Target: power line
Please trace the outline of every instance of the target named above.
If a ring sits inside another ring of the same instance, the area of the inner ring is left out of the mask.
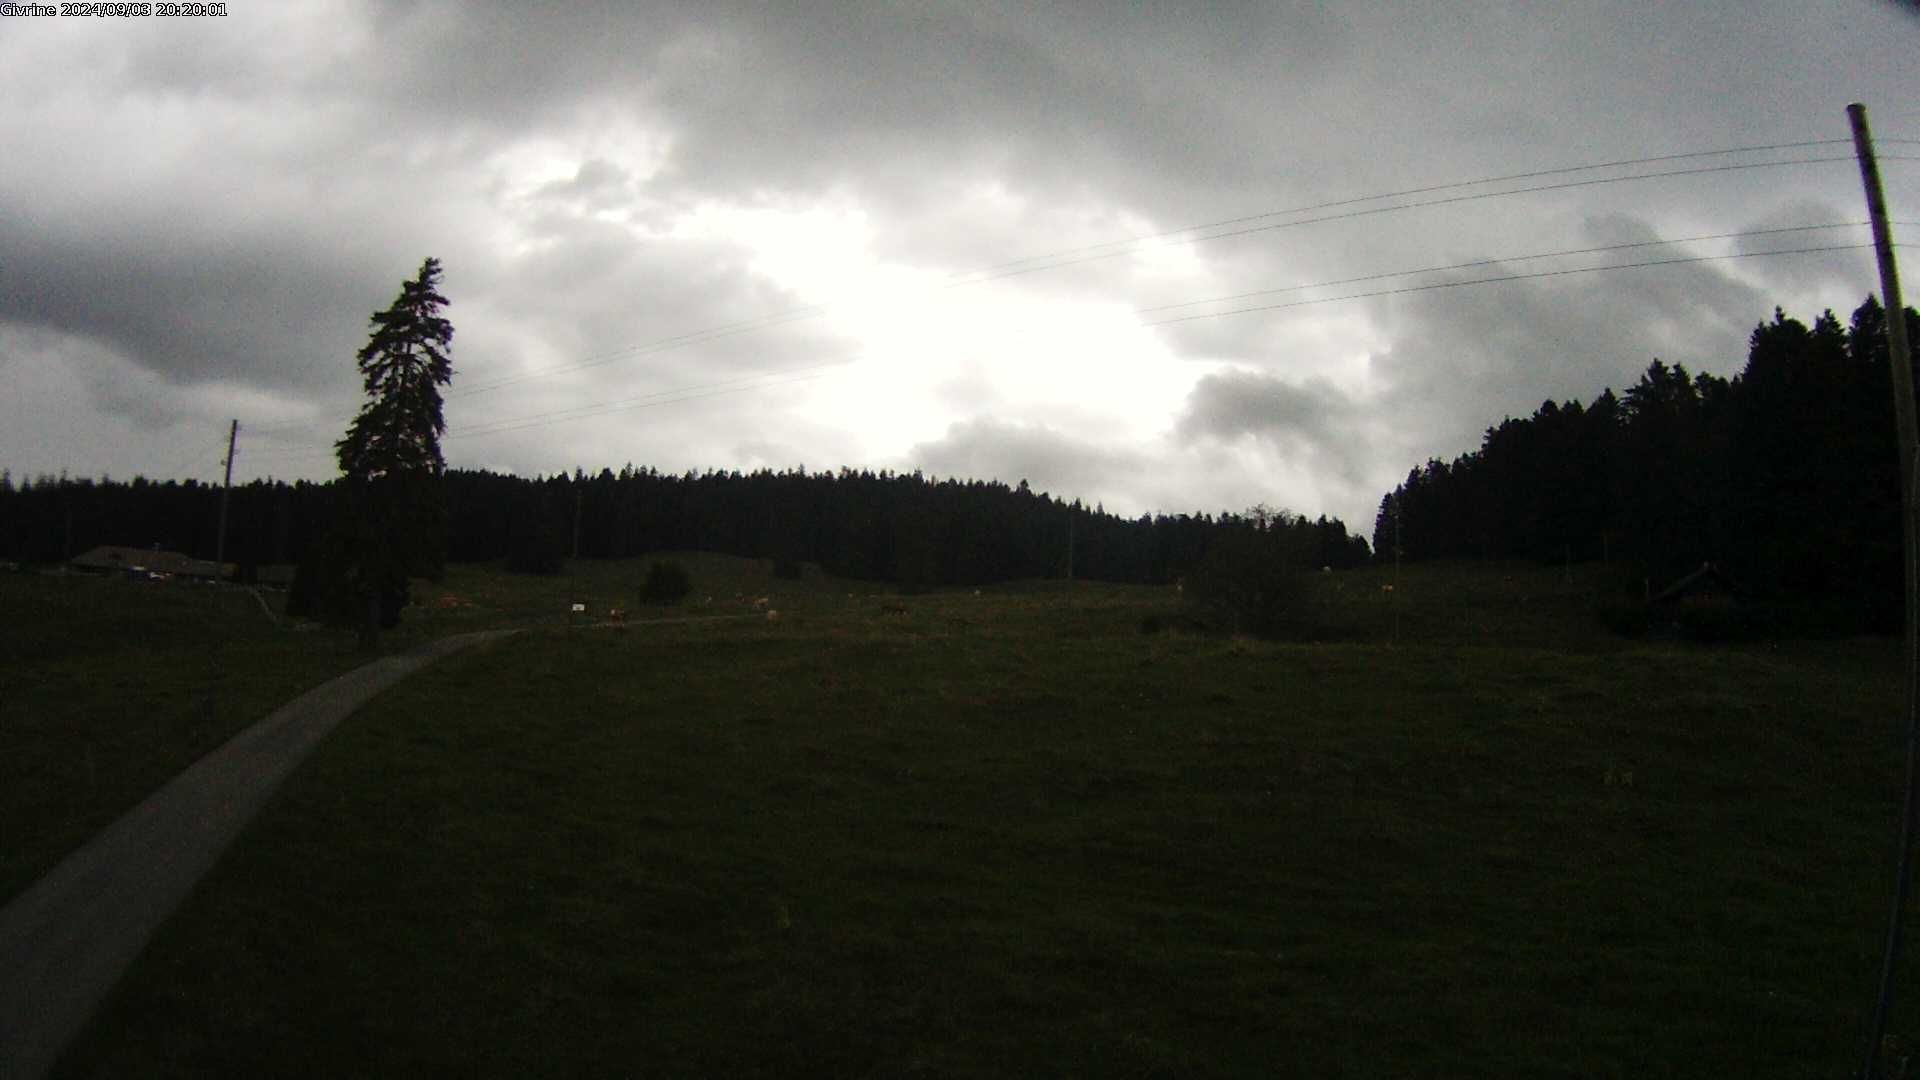
[[[588,418],[613,412],[652,407],[742,392],[819,378],[832,368],[844,366],[854,361],[841,359],[778,372],[763,373],[730,380],[663,390],[614,402],[604,402],[485,422],[457,429],[443,436],[442,441],[488,435]],[[254,451],[256,455],[299,455],[331,450],[330,446],[319,443]]]
[[[521,422],[552,417],[571,418],[567,414],[604,410],[611,411],[653,403],[658,399],[685,400],[714,395],[710,391],[718,393],[744,391],[795,380],[783,377],[809,372],[825,373],[822,369],[844,366],[852,361],[842,359],[774,372],[767,372],[724,381],[658,391],[615,402],[602,402],[525,416],[485,422],[461,430],[467,435],[489,433],[486,429],[503,424],[517,425]]]
[[[616,412],[657,407],[710,397],[722,396],[780,385],[809,381],[823,377],[827,372],[811,371],[807,373],[751,385],[714,389],[672,397],[653,397],[582,407],[578,410],[563,410],[574,415],[540,414],[534,416],[505,419],[448,434],[442,442],[461,438],[478,437],[592,418]],[[838,366],[852,361],[842,361],[828,366]]]
[[[1466,281],[1434,283],[1331,297],[1176,317],[1142,324],[1151,327],[1252,312],[1293,308],[1342,301],[1586,273],[1723,260],[1868,249],[1872,244],[1855,244],[1677,258],[1479,278]],[[822,377],[826,372],[809,369],[797,369],[809,374],[762,383],[668,396],[672,391],[622,402],[584,406],[575,409],[504,419],[446,436],[446,440],[503,433],[605,415],[612,412],[654,407]],[[1756,231],[1753,235],[1804,230],[1780,229]],[[1375,277],[1390,277],[1431,271],[1407,271]],[[1649,246],[1642,243],[1616,246],[1610,250]],[[1807,228],[1831,228],[1843,226],[1820,226]]]
[[[1159,247],[1172,247],[1252,233],[1438,205],[1585,186],[1704,173],[1853,160],[1843,157],[1743,163],[1606,177],[1488,192],[1362,210],[1203,235],[1203,231],[1255,221],[1420,194],[1606,169],[1745,153],[1773,152],[1842,144],[1849,140],[1812,140],[1637,158],[1480,178],[1318,203],[1207,222],[1138,237],[1029,256],[956,274],[936,288],[950,289],[1118,257],[1145,243],[1185,236]],[[577,362],[500,379],[449,395],[449,400],[477,395],[531,380],[576,372],[605,364],[813,318],[833,310],[835,303],[802,306],[739,322],[718,325],[628,346]]]
[[[1786,233],[1867,227],[1867,221],[1753,230],[1670,239],[1655,240],[1471,261],[1439,266],[1315,282],[1134,309],[1137,315],[1214,303],[1221,303],[1261,296],[1463,269],[1552,258],[1726,239],[1753,237]]]
[[[1220,232],[1205,232],[1225,226],[1421,194],[1596,170],[1729,155],[1813,148],[1844,143],[1848,140],[1811,140],[1619,160],[1431,185],[1225,219],[1128,239],[1021,258],[958,274],[937,288],[955,288],[1123,256],[1137,250],[1154,250],[1255,233],[1416,209],[1526,194],[1632,181],[1755,169],[1852,161],[1850,157],[1801,158],[1783,161],[1744,162],[1559,182],[1359,209]],[[574,363],[511,376],[450,394],[448,400],[463,399],[532,380],[584,370],[625,359],[662,352],[816,317],[833,309],[836,304],[815,304],[645,342]],[[1406,271],[1400,274],[1325,283],[1330,285],[1431,271]],[[297,425],[291,424],[255,429],[263,434]],[[1920,145],[1920,140],[1883,140],[1892,143]],[[1883,160],[1916,160],[1920,158],[1883,156]],[[1139,246],[1165,240],[1158,248]],[[1512,261],[1545,256],[1521,256]]]
[[[1787,166],[1851,162],[1851,157],[1826,157],[1777,162],[1739,163],[1570,181],[1417,201],[1255,226],[1199,236],[1163,245],[1169,247],[1341,220],[1348,220],[1402,211],[1518,195],[1641,180]],[[1088,256],[1042,266],[1010,271],[983,280],[992,280],[1108,259],[1134,253],[1124,250]]]
[[[1287,309],[1343,301],[1516,281],[1646,267],[1787,255],[1860,250],[1871,248],[1872,244],[1854,244],[1689,257],[1499,276],[1462,281],[1434,283],[1358,293],[1344,296],[1312,299],[1234,309],[1228,311],[1182,316],[1145,323],[1146,328],[1255,312]]]
[[[508,377],[448,395],[447,401],[478,395],[530,380],[579,371],[624,359],[674,349],[811,318],[830,310],[832,305],[820,304],[790,310],[739,323],[722,325],[617,350],[574,363]]]
[[[1372,195],[1342,199],[1259,213],[1178,228],[1118,241],[1113,241],[1017,259],[987,267],[970,273],[986,273],[1027,263],[1046,261],[1115,246],[1146,242],[1203,230],[1298,213],[1304,213],[1452,189],[1605,169],[1753,152],[1767,152],[1835,145],[1850,144],[1845,138],[1794,142],[1654,156],[1543,170],[1431,185]]]

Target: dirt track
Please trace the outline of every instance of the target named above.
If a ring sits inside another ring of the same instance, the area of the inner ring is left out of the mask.
[[[497,630],[458,635],[364,665],[307,692],[210,753],[93,838],[0,911],[0,1080],[26,1080],[41,1077],[153,935],[285,778],[338,723],[391,684],[435,660],[466,647],[517,632]]]

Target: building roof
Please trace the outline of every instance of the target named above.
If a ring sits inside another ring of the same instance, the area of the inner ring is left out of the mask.
[[[1686,596],[1706,593],[1730,595],[1736,590],[1733,581],[1713,563],[1703,563],[1700,569],[1678,580],[1650,600],[1655,606],[1678,600]]]
[[[84,569],[116,571],[146,571],[193,577],[211,578],[232,576],[233,564],[225,564],[226,573],[220,573],[222,567],[211,560],[199,560],[177,552],[102,544],[71,560],[72,565]]]

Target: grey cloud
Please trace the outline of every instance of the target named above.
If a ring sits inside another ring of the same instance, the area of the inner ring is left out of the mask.
[[[632,180],[628,172],[615,164],[599,158],[584,161],[570,180],[549,182],[538,191],[538,197],[579,202],[591,211],[627,206],[633,197]]]
[[[916,445],[908,455],[912,464],[936,475],[999,479],[1011,485],[1025,478],[1036,491],[1046,491],[1067,499],[1080,498],[1091,503],[1138,483],[1153,466],[1148,454],[1131,448],[1105,447],[1068,436],[1042,425],[1011,424],[984,416],[952,424],[942,439]]]
[[[1877,280],[1871,276],[1871,251],[1795,256],[1764,260],[1768,281],[1787,293],[1770,299],[1792,310],[1816,296],[1841,297],[1847,308],[1840,312],[1843,320],[1869,289],[1878,294]],[[1842,209],[1817,199],[1797,198],[1785,202],[1745,226],[1749,232],[1867,220],[1863,206],[1853,206]],[[1735,242],[1735,250],[1748,255],[1788,249],[1870,243],[1872,233],[1865,227],[1743,237]],[[1810,321],[1818,311],[1801,311],[1800,316]],[[1764,321],[1765,311],[1749,321]]]
[[[1241,369],[1203,376],[1192,390],[1175,431],[1179,438],[1188,442],[1204,439],[1227,440],[1248,436],[1267,442],[1282,456],[1303,455],[1331,480],[1352,484],[1364,479],[1366,457],[1373,451],[1366,416],[1360,404],[1325,379],[1312,378],[1296,382],[1261,372]]]
[[[1528,415],[1546,398],[1589,400],[1605,387],[1624,388],[1656,355],[1701,370],[1728,371],[1738,365],[1749,319],[1770,309],[1761,292],[1729,276],[1723,264],[1701,263],[1442,290],[1380,302],[1376,312],[1395,342],[1390,351],[1372,357],[1372,373],[1382,386],[1377,415],[1407,441],[1414,460],[1430,455],[1449,456],[1477,447],[1483,429],[1508,415]],[[1647,235],[1641,223],[1613,219],[1593,226],[1598,238]]]
[[[794,308],[736,249],[667,238],[678,212],[707,202],[796,206],[828,194],[869,216],[876,252],[897,263],[946,272],[1203,221],[1519,169],[1844,133],[1843,101],[1867,97],[1883,136],[1920,135],[1911,70],[1897,44],[1915,25],[1897,6],[1815,0],[1764,10],[1586,5],[1529,18],[1498,8],[1094,5],[715,4],[678,1],[637,5],[373,3],[309,9],[256,5],[220,27],[96,26],[82,48],[25,27],[0,43],[0,85],[19,106],[0,119],[0,179],[23,196],[0,219],[0,319],[95,340],[175,385],[227,381],[331,408],[353,405],[352,357],[374,312],[428,253],[447,263],[459,378],[470,383]],[[1234,438],[1328,456],[1330,476],[1392,478],[1422,456],[1468,448],[1500,414],[1626,382],[1655,354],[1709,368],[1737,365],[1746,331],[1789,292],[1859,297],[1843,260],[1755,260],[1486,286],[1302,309],[1357,341],[1382,342],[1364,399],[1282,376],[1306,355],[1292,313],[1205,320],[1157,331],[1178,357],[1243,369],[1197,386],[1178,436],[1190,440],[1176,464],[995,419],[994,387],[961,379],[946,389],[949,416],[974,416],[921,448],[931,468],[1095,490],[1149,490],[1136,473],[1170,477],[1155,497],[1219,480]],[[1265,233],[1196,245],[1191,254],[1214,295],[1495,255],[1650,237],[1655,222],[1701,219],[1703,233],[1837,204],[1855,183],[1843,165],[1528,197]],[[474,418],[521,413],[813,363],[847,348],[817,323],[800,322],[601,366],[530,391],[459,406]],[[1028,297],[1148,306],[1193,299],[1202,287],[1119,258],[1004,281]],[[530,138],[569,154],[533,193],[484,189],[488,163]],[[689,454],[688,430],[658,409],[633,422],[622,458]],[[656,139],[666,164],[657,174],[576,134],[608,120]],[[787,446],[824,468],[840,446],[813,432],[747,442],[736,432],[700,452],[756,454]],[[580,428],[539,428],[483,446],[551,462]],[[1896,200],[1919,206],[1909,174],[1888,171]],[[106,401],[112,417],[179,405]]]
[[[369,279],[368,259],[330,256],[325,250],[301,249],[268,234],[180,236],[177,243],[153,245],[138,236],[82,238],[12,234],[0,224],[0,263],[6,266],[7,289],[0,290],[0,317],[101,340],[169,379],[189,382],[216,379],[284,389],[313,385],[312,343],[326,338],[342,307],[354,311]]]
[[[1202,377],[1188,397],[1187,409],[1176,428],[1183,438],[1207,437],[1230,438],[1248,434],[1266,438],[1301,438],[1322,443],[1340,434],[1340,425],[1356,411],[1348,397],[1325,379],[1311,379],[1296,383],[1256,371],[1236,370]]]

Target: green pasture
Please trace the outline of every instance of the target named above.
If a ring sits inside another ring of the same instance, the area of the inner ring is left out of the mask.
[[[1226,1076],[1833,1076],[1853,1068],[1885,914],[1899,773],[1897,646],[1879,640],[1718,649],[1622,642],[1591,621],[1592,575],[1534,568],[1419,567],[1329,575],[1315,580],[1316,617],[1297,641],[1261,642],[1186,630],[1174,590],[1044,583],[906,597],[817,577],[782,583],[761,562],[693,559],[696,606],[751,618],[587,629],[554,605],[556,581],[458,569],[441,588],[469,602],[410,611],[408,634],[546,619],[536,631],[442,662],[377,699],[323,744],[149,950],[61,1066],[61,1075]],[[581,566],[572,588],[609,606],[638,592],[645,562]],[[1913,964],[1906,965],[1895,1036],[1920,1035]]]
[[[800,580],[776,578],[771,561],[682,552],[630,560],[578,560],[569,562],[565,573],[551,576],[508,574],[493,565],[452,565],[441,583],[415,582],[402,633],[439,634],[504,625],[543,628],[579,627],[608,621],[609,611],[620,610],[626,622],[763,614],[768,609],[785,612],[846,610],[895,591],[881,583],[836,581],[822,576],[817,567],[807,566]],[[681,603],[664,607],[640,602],[641,589],[653,561],[674,561],[688,570],[695,591]],[[571,611],[574,602],[585,606],[582,614]]]
[[[74,848],[213,748],[312,686],[363,661],[350,636],[311,627],[298,631],[278,625],[250,592],[178,583],[144,583],[108,578],[0,573],[0,791],[0,900],[14,896]],[[277,594],[261,593],[274,610],[280,605]]]
[[[0,896],[13,897],[69,852],[206,753],[299,694],[367,660],[350,634],[280,617],[285,594],[173,582],[139,582],[110,576],[0,573]],[[867,598],[875,587],[828,582],[813,569],[798,583],[775,579],[769,562],[693,554],[662,555],[687,565],[705,590],[683,606],[650,609],[636,602],[648,563],[577,563],[567,576],[537,577],[504,574],[495,567],[453,566],[442,583],[418,582],[401,627],[382,636],[383,651],[398,651],[447,634],[505,626],[561,628],[605,622],[610,608],[622,608],[629,620],[723,616],[762,618],[766,609],[752,604],[778,583],[778,603],[851,603],[847,594]],[[590,607],[578,616],[570,608],[576,599]]]

